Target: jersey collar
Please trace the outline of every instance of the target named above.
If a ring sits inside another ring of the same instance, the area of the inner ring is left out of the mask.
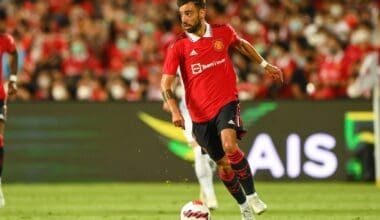
[[[206,25],[206,29],[205,33],[202,37],[212,37],[211,26],[211,25],[206,22],[205,25]],[[189,37],[191,41],[195,42],[199,40],[201,37],[199,36],[192,33],[185,32],[188,37]]]

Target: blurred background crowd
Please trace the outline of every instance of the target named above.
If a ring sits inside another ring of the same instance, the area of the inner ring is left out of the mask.
[[[103,101],[114,100],[134,101],[147,100],[161,100],[160,83],[162,64],[167,47],[181,31],[175,0],[6,0],[2,0],[0,7],[8,13],[7,28],[9,33],[15,37],[21,60],[20,64],[18,100],[55,100],[59,101],[72,100]],[[281,85],[262,74],[262,69],[237,52],[231,51],[233,61],[239,78],[238,87],[240,100],[247,100],[273,98],[286,99],[327,99],[348,98],[347,87],[358,75],[363,58],[369,53],[380,50],[380,17],[379,13],[380,1],[350,0],[237,0],[207,0],[208,23],[230,23],[236,30],[238,34],[246,39],[270,62],[280,67],[285,74],[285,84]],[[369,97],[369,92],[362,95]]]

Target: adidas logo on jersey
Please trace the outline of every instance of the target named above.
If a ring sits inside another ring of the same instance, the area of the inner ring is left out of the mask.
[[[233,125],[235,125],[235,122],[233,120],[229,120],[228,123],[228,124]]]
[[[193,49],[190,54],[190,56],[195,56],[199,54]]]

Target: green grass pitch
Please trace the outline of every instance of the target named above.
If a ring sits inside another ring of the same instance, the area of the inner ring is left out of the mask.
[[[39,219],[48,220],[123,220],[178,220],[180,208],[187,202],[198,197],[199,191],[198,185],[194,183],[114,183],[74,184],[8,184],[4,183],[3,188],[7,202],[6,207],[0,209],[0,220],[35,220]],[[280,220],[284,219],[291,220],[323,220],[328,219],[361,220],[380,219],[380,189],[371,184],[329,183],[313,183],[259,182],[255,184],[262,198],[268,205],[268,211],[255,219],[259,220]],[[239,209],[232,198],[219,182],[216,187],[220,208],[212,212],[212,220],[240,220]]]

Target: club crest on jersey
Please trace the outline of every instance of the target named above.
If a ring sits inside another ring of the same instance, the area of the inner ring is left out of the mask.
[[[215,51],[219,52],[223,50],[224,49],[224,45],[222,40],[218,39],[219,40],[215,40],[213,43],[213,47]]]

